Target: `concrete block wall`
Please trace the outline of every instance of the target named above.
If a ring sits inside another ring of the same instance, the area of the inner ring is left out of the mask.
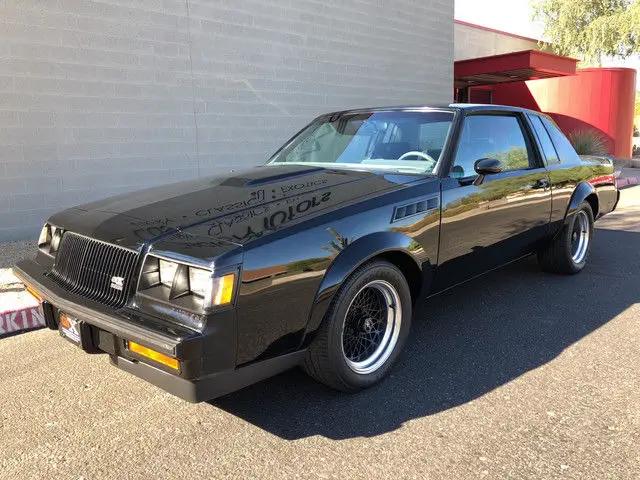
[[[49,214],[74,205],[134,189],[261,164],[284,141],[320,112],[354,107],[395,104],[447,103],[451,100],[453,79],[453,0],[103,0],[5,0],[0,3],[0,241],[34,237]]]
[[[464,22],[456,22],[454,29],[455,48],[454,53],[454,60],[459,61],[463,60],[497,55],[527,50],[545,50],[544,45],[540,45],[537,40],[512,35],[477,26],[465,24]]]

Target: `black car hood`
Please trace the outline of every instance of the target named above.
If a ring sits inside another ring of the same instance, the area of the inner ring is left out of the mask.
[[[56,214],[49,221],[54,225],[101,240],[133,248],[173,237],[170,243],[175,246],[182,239],[191,243],[197,237],[201,243],[209,242],[209,248],[215,243],[220,250],[227,250],[273,232],[287,225],[337,208],[344,204],[362,200],[387,190],[396,189],[420,177],[409,175],[395,175],[356,171],[298,166],[265,166],[226,176],[212,177],[177,183],[113,197],[76,207]]]

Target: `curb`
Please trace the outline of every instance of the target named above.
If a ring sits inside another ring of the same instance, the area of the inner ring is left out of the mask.
[[[16,277],[12,274],[10,269],[0,269],[0,339],[27,331],[45,327],[45,322],[44,315],[39,301],[28,292]]]
[[[629,187],[638,185],[640,183],[640,179],[637,177],[627,177],[622,179],[618,178],[616,182],[618,189],[621,189]]]

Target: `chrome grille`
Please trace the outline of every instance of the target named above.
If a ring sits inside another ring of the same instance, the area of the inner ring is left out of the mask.
[[[60,246],[56,255],[55,264],[49,276],[65,289],[71,292],[97,301],[114,308],[122,307],[126,303],[132,282],[138,256],[137,252],[121,247],[96,240],[70,232],[65,232],[62,238]],[[121,283],[122,289],[118,289]]]

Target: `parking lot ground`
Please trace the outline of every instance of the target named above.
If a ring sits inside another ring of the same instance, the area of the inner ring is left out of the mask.
[[[332,392],[294,370],[213,402],[190,405],[110,366],[106,357],[86,355],[51,331],[43,330],[0,340],[0,478],[283,478],[505,478],[638,479],[640,462],[640,187],[624,190],[619,211],[599,221],[588,267],[578,276],[558,276],[541,273],[532,257],[425,301],[416,310],[410,342],[390,378],[370,390],[353,396]]]

